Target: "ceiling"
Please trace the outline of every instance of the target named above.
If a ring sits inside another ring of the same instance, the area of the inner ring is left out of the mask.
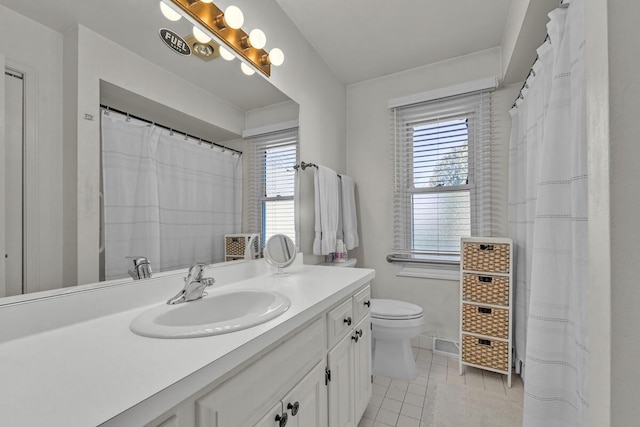
[[[377,0],[276,0],[337,76],[347,84],[369,79],[491,48],[500,46],[511,7],[512,0],[457,0],[453,1],[419,0],[386,1]]]
[[[331,69],[344,83],[349,84],[421,66],[494,47],[500,46],[513,0],[458,0],[454,1],[408,0],[393,2],[378,0],[275,0],[319,53]],[[62,33],[73,28],[79,23],[176,74],[245,111],[284,101],[289,99],[258,74],[248,77],[238,71],[239,62],[217,59],[211,62],[204,62],[194,57],[184,58],[163,47],[158,36],[159,27],[167,27],[183,35],[191,34],[191,27],[184,19],[172,24],[161,15],[157,0],[120,0],[116,1],[92,0],[0,0],[0,4]]]
[[[242,110],[247,111],[289,100],[289,98],[256,73],[252,76],[245,76],[239,69],[240,63],[236,60],[228,62],[220,58],[206,63],[194,56],[184,57],[175,53],[163,45],[158,33],[160,28],[166,27],[184,36],[191,34],[191,26],[184,18],[177,22],[171,22],[165,19],[160,11],[159,0],[118,0],[114,1],[94,0],[0,0],[1,5],[30,18],[61,33],[75,28],[78,23],[107,38],[209,92]]]

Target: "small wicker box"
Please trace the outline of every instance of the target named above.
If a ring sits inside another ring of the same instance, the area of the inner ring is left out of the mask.
[[[462,331],[467,332],[500,338],[507,339],[509,330],[509,311],[505,309],[493,308],[469,304],[463,304],[462,325]]]
[[[463,362],[494,369],[500,371],[508,371],[509,351],[509,343],[507,342],[467,335],[463,334],[462,343],[462,350],[461,357]]]
[[[245,252],[248,242],[253,236],[257,236],[257,238],[253,240],[253,253],[256,258],[259,257],[260,239],[258,234],[252,234],[244,233],[242,234],[231,234],[225,235],[225,261],[231,261],[240,259],[244,259]]]
[[[506,244],[492,243],[463,242],[463,269],[476,271],[504,273],[509,273],[510,257],[509,249],[510,245]]]
[[[509,278],[504,276],[481,275],[470,273],[463,273],[463,300],[487,304],[509,306]]]

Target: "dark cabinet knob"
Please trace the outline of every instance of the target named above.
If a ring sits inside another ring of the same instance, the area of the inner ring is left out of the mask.
[[[357,336],[357,332],[356,335],[352,336],[351,339],[355,341],[357,343],[359,339],[358,334]]]
[[[370,301],[365,301],[363,304],[368,307],[370,307]]]
[[[298,412],[299,408],[299,403],[297,400],[294,404],[288,403],[287,408],[287,409],[291,411],[291,415],[294,416],[296,416]]]
[[[350,317],[348,317],[344,319],[344,323],[348,323],[347,324],[349,327],[352,323],[352,318]]]
[[[363,333],[362,329],[359,329],[359,330],[355,332],[357,336],[362,337]]]
[[[279,423],[279,427],[283,427],[286,426],[288,419],[288,415],[285,413],[281,415],[276,415],[275,420],[275,421]]]

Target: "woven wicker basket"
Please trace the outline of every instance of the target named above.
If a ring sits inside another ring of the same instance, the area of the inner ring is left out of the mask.
[[[509,330],[509,311],[505,309],[493,308],[484,307],[470,304],[463,304],[462,325],[462,331],[479,334],[500,338],[507,339]]]
[[[465,273],[463,277],[463,300],[489,304],[509,306],[509,278],[501,276],[481,275]]]
[[[507,342],[500,341],[482,338],[463,334],[462,345],[462,351],[461,356],[463,362],[485,367],[490,368],[504,372],[508,372],[508,358],[509,346]]]
[[[463,242],[463,270],[484,271],[502,273],[509,273],[510,256],[508,244],[477,243],[475,242]]]
[[[226,236],[225,243],[225,251],[227,255],[244,255],[246,239],[240,236],[234,237],[236,236]]]

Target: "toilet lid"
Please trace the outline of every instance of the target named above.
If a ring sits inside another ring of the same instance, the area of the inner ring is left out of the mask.
[[[420,318],[424,312],[420,306],[402,301],[386,299],[371,299],[370,302],[371,316],[375,318],[396,320]]]

